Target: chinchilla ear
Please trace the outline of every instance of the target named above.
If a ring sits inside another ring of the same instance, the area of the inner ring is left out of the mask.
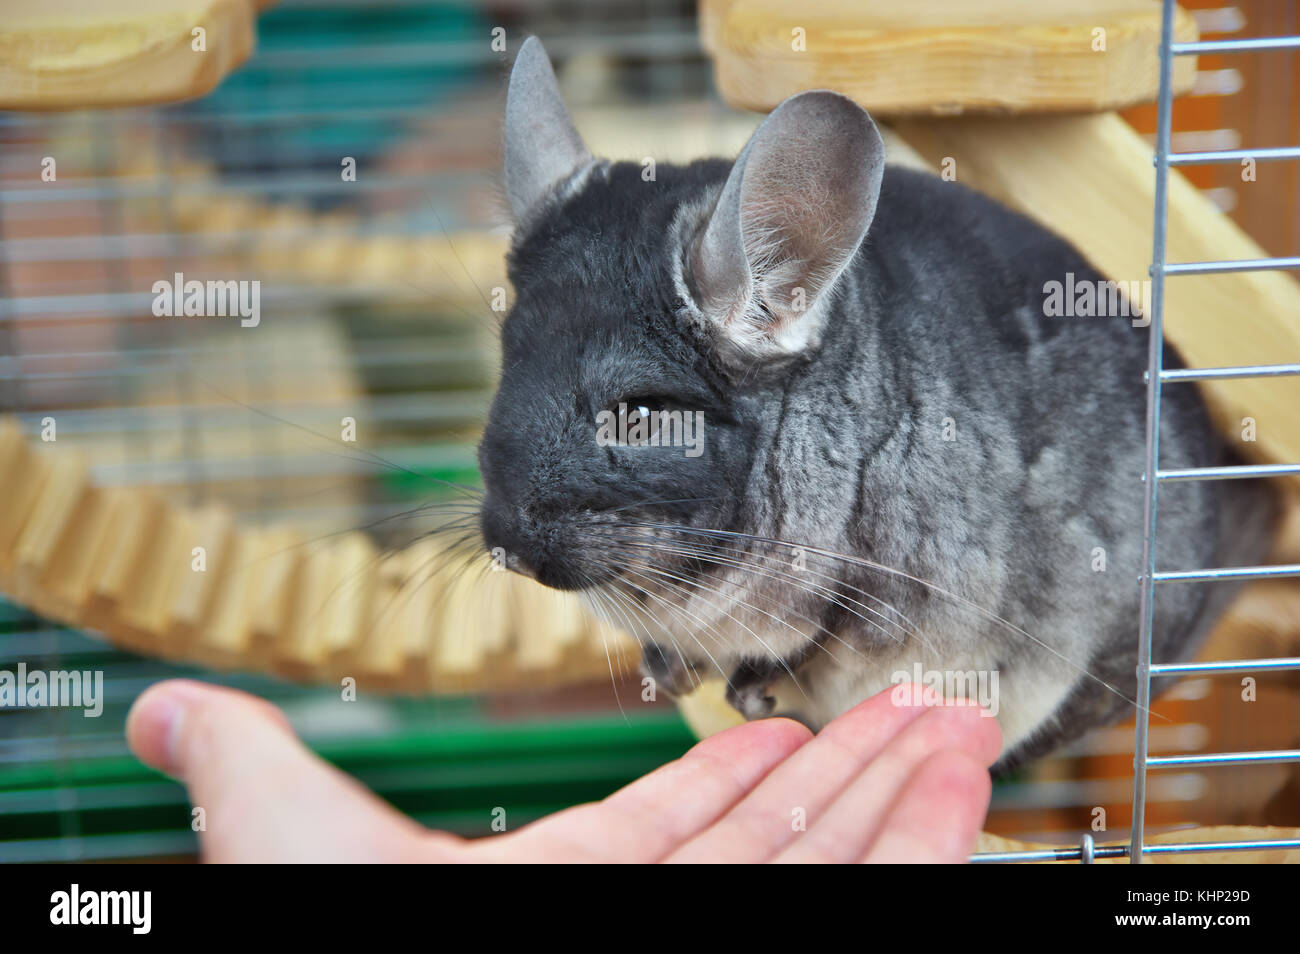
[[[738,347],[752,356],[792,354],[816,340],[821,318],[818,310],[862,241],[874,215],[885,163],[884,144],[869,114],[852,100],[831,91],[811,91],[789,97],[762,122],[736,161],[704,230],[690,252],[687,276],[702,312]]]
[[[518,223],[558,184],[591,162],[591,157],[572,122],[561,96],[552,67],[541,43],[536,37],[528,37],[521,46],[511,72],[506,104],[504,163],[506,189],[513,219]]]

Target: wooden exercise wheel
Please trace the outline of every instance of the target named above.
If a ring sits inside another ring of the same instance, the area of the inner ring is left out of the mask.
[[[222,507],[184,508],[150,490],[94,486],[82,455],[55,442],[35,447],[12,420],[0,421],[0,482],[9,503],[0,515],[0,589],[45,617],[98,632],[132,651],[214,667],[264,671],[299,681],[334,682],[351,677],[366,688],[418,692],[461,692],[538,687],[610,677],[635,665],[638,656],[628,638],[588,614],[574,596],[550,590],[516,574],[494,571],[489,562],[427,538],[385,554],[360,531],[315,538],[295,528],[239,526]]]

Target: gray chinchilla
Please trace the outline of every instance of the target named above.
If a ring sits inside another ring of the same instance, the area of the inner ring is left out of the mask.
[[[478,454],[486,490],[480,521],[486,546],[506,551],[510,567],[550,586],[574,591],[643,644],[643,667],[669,691],[686,691],[705,673],[726,677],[730,701],[748,717],[787,712],[816,727],[897,680],[940,675],[962,695],[991,684],[1004,742],[1001,771],[1133,710],[1143,528],[1146,324],[1126,316],[1058,317],[1046,303],[1052,282],[1106,289],[1105,279],[1063,238],[955,182],[886,164],[882,140],[865,110],[835,92],[806,92],[787,99],[764,120],[738,158],[659,166],[649,182],[640,165],[592,158],[572,125],[540,42],[526,41],[510,77],[505,128],[505,185],[516,228],[507,264],[517,299],[503,326],[502,376]],[[1267,545],[1272,499],[1258,481],[1172,483],[1160,496],[1158,568],[1175,570],[1258,562]],[[1224,607],[1230,586],[1202,584],[1156,587],[1154,661],[1174,661],[1190,652]],[[1163,468],[1207,467],[1225,459],[1194,385],[1165,389],[1160,439]]]

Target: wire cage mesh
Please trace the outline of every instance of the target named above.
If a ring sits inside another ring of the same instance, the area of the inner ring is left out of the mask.
[[[366,526],[381,544],[402,544],[429,528],[404,514],[430,498],[429,481],[474,479],[474,444],[495,372],[496,315],[485,299],[504,280],[497,169],[502,82],[510,55],[492,44],[492,28],[551,34],[557,53],[591,75],[584,101],[592,109],[643,105],[658,96],[702,100],[707,78],[686,5],[575,7],[517,4],[316,1],[279,4],[260,18],[257,55],[210,96],[174,106],[3,116],[0,269],[0,395],[30,434],[54,420],[59,441],[84,449],[97,483],[142,488],[191,505],[219,499],[240,520],[289,522],[321,536]],[[691,736],[669,707],[619,712],[609,681],[565,692],[371,699],[338,716],[337,692],[238,673],[216,674],[126,653],[5,604],[0,666],[105,672],[104,717],[46,708],[6,710],[0,718],[0,861],[191,855],[196,845],[181,788],[134,763],[121,740],[126,707],[145,687],[166,675],[187,674],[247,689],[282,704],[310,744],[405,810],[440,827],[481,834],[499,804],[517,821],[602,795],[683,751]],[[150,287],[160,276],[259,280],[262,321],[257,326],[160,318],[152,313]],[[341,451],[335,437],[345,416],[360,422],[366,455]],[[56,160],[51,181],[33,175],[48,155]]]
[[[496,373],[494,289],[504,286],[504,219],[496,176],[504,75],[514,44],[494,47],[492,33],[544,35],[578,125],[595,152],[628,157],[734,155],[758,121],[717,100],[691,2],[573,3],[285,0],[260,16],[257,53],[207,97],[173,106],[0,116],[0,408],[35,435],[53,418],[59,440],[84,448],[99,483],[147,488],[189,505],[219,500],[245,521],[287,521],[323,536],[362,526],[382,544],[401,544],[427,529],[408,513],[430,495],[426,479],[475,481],[474,443]],[[146,685],[178,672],[247,689],[281,704],[311,746],[421,821],[470,834],[486,831],[492,807],[505,805],[516,821],[601,795],[685,750],[693,738],[671,706],[622,706],[636,688],[609,677],[567,689],[372,699],[340,710],[336,687],[310,688],[260,676],[213,672],[135,655],[3,603],[0,666],[105,672],[105,716],[91,721],[70,710],[35,708],[0,712],[0,862],[191,856],[196,843],[182,789],[134,762],[121,739],[126,708]],[[1221,690],[1202,668],[1166,698],[1173,721],[1138,729],[1138,751],[1170,752],[1132,768],[1133,728],[1106,729],[996,786],[989,831],[1076,847],[1101,806],[1114,817],[1097,842],[1124,839],[1127,810],[1152,827],[1266,821],[1298,824],[1283,758],[1235,766],[1236,780],[1211,781],[1195,758],[1234,733],[1293,758],[1294,705],[1283,659],[1259,668],[1274,672],[1263,702],[1282,717],[1231,721]],[[160,317],[150,310],[158,277],[258,279],[262,317],[257,327]],[[1140,821],[1128,847],[1087,846],[981,860],[1081,859],[1142,853]],[[384,468],[325,439],[347,417],[365,427],[364,447],[392,465]],[[1159,114],[1166,168],[1209,159],[1171,154],[1168,88]],[[1153,389],[1175,379],[1156,365]],[[55,179],[39,176],[49,157],[57,160]],[[1173,275],[1157,251],[1154,276]]]

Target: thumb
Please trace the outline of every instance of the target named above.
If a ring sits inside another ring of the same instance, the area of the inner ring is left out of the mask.
[[[241,692],[187,680],[173,680],[151,686],[134,703],[126,724],[127,742],[140,760],[183,781],[194,806],[202,809],[205,828],[200,837],[204,860],[242,862],[382,861],[423,860],[447,844],[396,811],[353,780],[310,753],[295,736],[282,712],[264,701]]]

